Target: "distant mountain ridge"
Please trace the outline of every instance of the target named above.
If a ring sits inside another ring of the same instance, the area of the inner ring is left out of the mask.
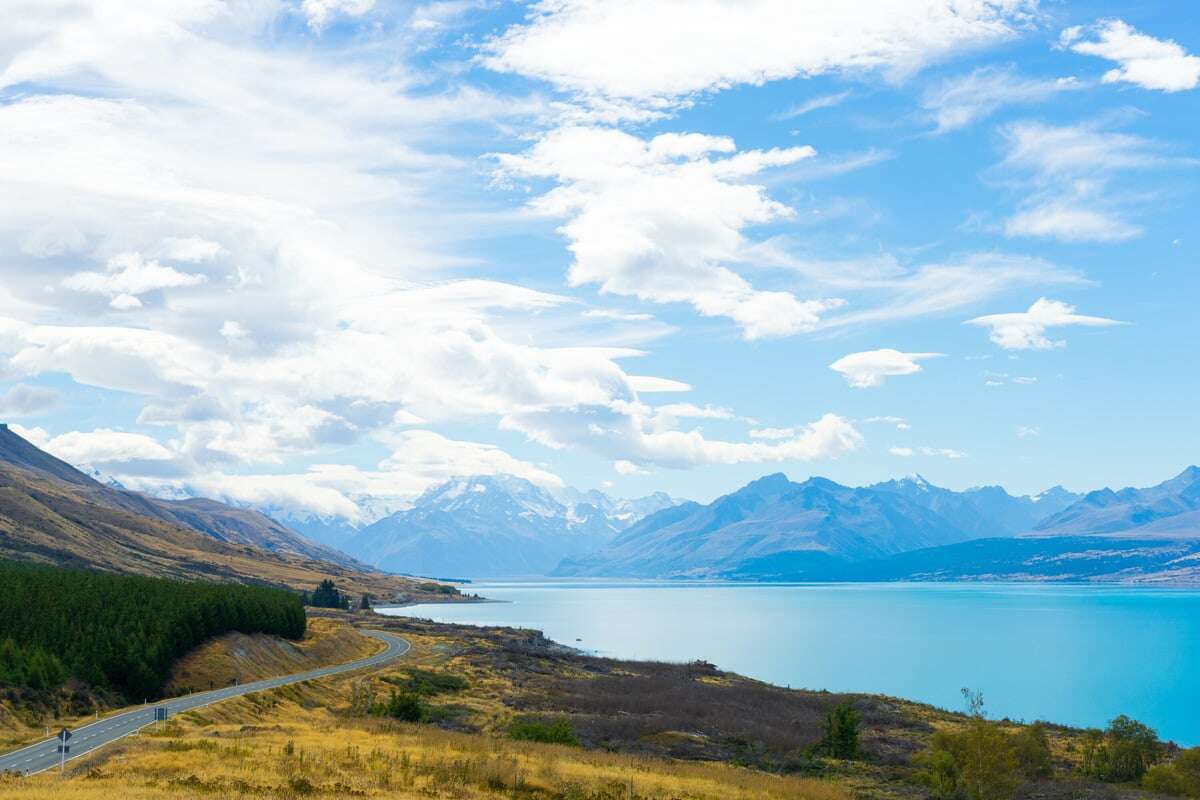
[[[1034,496],[1012,496],[998,486],[980,487],[957,492],[932,485],[918,475],[854,490],[817,477],[796,485],[781,475],[766,476],[708,505],[687,504],[652,515],[619,536],[608,548],[581,558],[567,559],[553,573],[562,576],[726,578],[744,580],[1001,580],[1158,582],[1200,580],[1200,468],[1190,466],[1176,477],[1144,489],[1101,490],[1080,496],[1058,486]]]
[[[818,476],[796,484],[780,473],[760,478],[710,504],[689,503],[647,517],[618,536],[608,548],[584,557],[566,560],[553,573],[560,576],[713,577],[744,572],[749,564],[767,564],[778,555],[815,564],[830,561],[861,561],[1003,533],[1008,535],[1022,505],[998,487],[967,494],[934,487],[919,476],[869,487],[851,488]],[[988,516],[984,509],[993,506],[1003,507],[1002,523]]]
[[[632,500],[613,498],[597,491],[583,492],[572,489],[552,491],[513,475],[481,475],[451,479],[426,491],[407,508],[395,512],[361,529],[344,543],[345,550],[353,556],[381,568],[437,577],[508,577],[545,575],[564,558],[588,553],[607,544],[617,533],[646,514],[676,503],[664,492]]]

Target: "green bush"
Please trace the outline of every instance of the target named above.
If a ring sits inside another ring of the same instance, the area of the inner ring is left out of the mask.
[[[372,713],[378,716],[385,716],[407,722],[420,722],[425,716],[425,710],[418,696],[412,693],[392,691],[388,700],[378,703],[372,708]]]
[[[1081,770],[1085,774],[1109,782],[1126,782],[1137,781],[1161,758],[1161,747],[1154,730],[1126,716],[1122,715],[1113,719],[1105,731],[1090,730],[1085,737]]]
[[[966,727],[958,731],[938,730],[931,738],[929,748],[917,756],[918,778],[928,786],[933,796],[939,800],[962,797],[968,800],[1006,800],[1012,797],[1020,782],[1018,748],[1011,737],[985,718],[982,693],[962,689],[970,719]]]
[[[511,739],[548,743],[580,746],[580,742],[567,721],[562,719],[558,719],[550,722],[536,719],[524,719],[515,721],[509,728],[508,734]]]
[[[285,590],[240,585],[177,581],[76,570],[0,561],[0,682],[47,689],[72,676],[98,687],[117,690],[133,701],[156,696],[174,661],[207,639],[231,631],[272,633],[294,639],[302,638],[307,624],[298,596]]]
[[[818,747],[819,751],[834,758],[850,760],[858,756],[858,745],[860,716],[850,701],[846,701],[828,711],[823,721],[824,731],[823,737]]]
[[[406,690],[420,696],[434,696],[460,692],[469,688],[469,683],[460,676],[442,672],[437,672],[415,668],[408,668],[406,677],[391,677],[385,678],[388,682],[401,686]]]
[[[1200,748],[1193,748],[1180,752],[1171,763],[1152,765],[1142,777],[1141,785],[1148,790],[1164,794],[1194,797],[1200,797]]]
[[[1053,760],[1044,722],[1036,722],[1015,733],[1011,740],[1019,772],[1027,779],[1032,780],[1051,777],[1053,770]]]

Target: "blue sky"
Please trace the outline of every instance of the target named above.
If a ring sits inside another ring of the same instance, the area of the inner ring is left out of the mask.
[[[390,3],[353,0],[178,2],[147,9],[30,4],[23,28],[0,35],[0,416],[47,449],[149,491],[192,490],[252,504],[288,503],[352,517],[368,495],[398,502],[451,475],[495,471],[633,496],[655,490],[705,500],[769,471],[863,484],[915,471],[952,488],[996,482],[1016,491],[1153,484],[1196,462],[1197,216],[1200,20],[1171,3],[1039,3],[1022,0],[870,0],[840,8],[797,2],[685,3]]]

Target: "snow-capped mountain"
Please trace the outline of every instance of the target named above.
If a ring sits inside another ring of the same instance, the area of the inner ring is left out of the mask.
[[[605,546],[620,531],[654,511],[673,505],[673,499],[662,493],[634,500],[614,499],[598,491],[560,490],[553,492],[511,474],[454,478],[425,492],[407,507],[364,527],[344,543],[344,549],[357,558],[391,571],[438,577],[503,577],[544,575],[564,558],[581,555]]]

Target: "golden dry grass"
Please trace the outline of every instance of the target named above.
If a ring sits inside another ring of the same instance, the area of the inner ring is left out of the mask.
[[[270,797],[461,798],[549,798],[605,800],[687,798],[695,800],[770,800],[788,798],[847,800],[845,792],[835,784],[809,779],[787,778],[723,765],[664,761],[447,732],[425,727],[372,723],[332,725],[323,715],[286,702],[277,706],[259,726],[213,725],[124,744],[90,763],[74,765],[65,780],[52,774],[0,781],[0,800],[111,800],[115,798]]]
[[[263,634],[230,633],[209,641],[189,653],[173,666],[165,691],[167,696],[230,685],[235,679],[243,683],[260,679],[299,672],[319,667],[365,658],[383,648],[383,643],[360,634],[344,621],[319,617],[310,619],[307,632],[301,641],[293,642]]]
[[[443,669],[456,662],[452,641],[434,636],[410,636],[411,656],[382,671],[337,676],[242,697],[181,715],[161,734],[146,732],[69,763],[66,779],[50,773],[28,778],[0,777],[0,800],[101,800],[165,798],[422,798],[556,800],[664,800],[683,797],[692,800],[848,800],[848,793],[832,782],[776,776],[721,764],[673,761],[509,740],[500,736],[454,733],[427,726],[413,726],[363,716],[352,709],[352,699],[363,686],[385,687],[382,678],[413,666]],[[498,699],[506,687],[495,676],[472,674],[472,697],[455,698],[498,721],[510,715]],[[338,641],[347,631],[341,620],[316,620],[314,643]],[[208,669],[220,669],[230,650],[214,643],[196,658]]]

